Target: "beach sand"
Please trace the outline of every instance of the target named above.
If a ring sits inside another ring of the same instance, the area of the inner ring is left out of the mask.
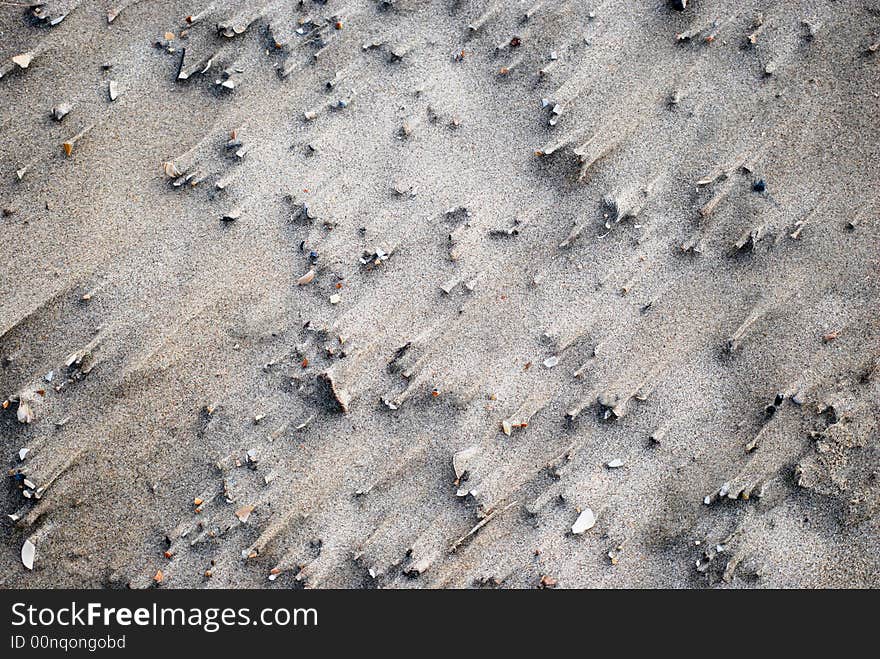
[[[682,10],[662,0],[428,1],[62,1],[0,3],[0,396],[0,447],[6,464],[0,568],[1,587],[358,587],[876,587],[880,582],[880,427],[880,322],[877,310],[880,194],[880,1],[692,1]]]

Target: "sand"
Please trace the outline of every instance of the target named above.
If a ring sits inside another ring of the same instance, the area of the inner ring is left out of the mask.
[[[61,1],[30,8],[22,2],[0,2],[0,227],[0,380],[2,456],[6,463],[0,580],[2,587],[423,587],[873,587],[880,583],[878,239],[880,136],[880,2],[691,1],[682,11],[665,2],[342,0],[290,2]],[[32,570],[22,564],[22,546],[35,547]]]

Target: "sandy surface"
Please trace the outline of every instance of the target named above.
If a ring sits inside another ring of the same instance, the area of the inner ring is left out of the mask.
[[[22,2],[0,2],[0,381],[2,457],[5,462],[0,586],[297,587],[867,587],[880,585],[878,217],[880,210],[880,1],[695,1],[680,12],[665,2],[339,0],[294,2],[61,0],[32,11]],[[596,522],[581,534],[571,528],[588,508]],[[33,570],[22,565],[22,546],[36,547]]]

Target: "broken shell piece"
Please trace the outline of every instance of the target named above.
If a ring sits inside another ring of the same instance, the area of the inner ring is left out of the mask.
[[[20,423],[29,424],[33,422],[35,417],[31,404],[31,400],[29,396],[22,395],[19,400],[19,406],[17,412],[17,419]]]
[[[572,534],[581,534],[590,529],[595,525],[596,519],[594,513],[590,508],[585,508],[580,514],[571,529]]]
[[[36,19],[53,27],[61,23],[69,13],[55,13],[51,10],[54,8],[47,6],[49,3],[29,3],[32,8],[32,14]]]
[[[348,413],[350,408],[352,397],[348,390],[340,386],[331,369],[319,375],[319,378],[329,384],[331,394],[339,406],[340,410],[344,413]]]
[[[454,454],[453,459],[453,466],[455,474],[457,480],[460,480],[474,465],[480,453],[480,448],[477,446],[471,446]]]
[[[255,507],[253,506],[243,506],[235,511],[235,514],[241,523],[246,523],[248,520]]]
[[[342,298],[340,294],[332,294],[329,299],[330,303],[334,305],[340,303]]]
[[[613,469],[621,467],[624,465],[624,461],[620,458],[616,458],[606,463],[606,468]]]
[[[174,162],[170,161],[163,162],[163,170],[166,177],[172,178],[176,178],[182,175],[182,173],[177,167]]]
[[[32,61],[34,57],[34,52],[27,52],[12,57],[11,61],[23,69],[26,69]]]
[[[384,250],[377,248],[374,252],[364,251],[360,259],[360,263],[365,266],[378,266],[388,259],[389,255],[384,252]]]
[[[21,559],[23,564],[28,570],[32,570],[33,568],[35,558],[36,548],[33,542],[29,539],[24,542],[21,551]]]
[[[505,435],[510,436],[514,429],[524,429],[528,427],[531,420],[547,403],[549,399],[544,393],[533,393],[526,399],[512,415],[501,421],[501,428]]]
[[[400,131],[403,137],[410,137],[418,126],[420,122],[417,116],[409,116],[403,120],[402,125]]]
[[[116,81],[111,80],[108,84],[108,92],[110,101],[115,101],[119,94],[119,87]]]
[[[412,197],[416,195],[416,190],[413,184],[404,179],[398,179],[393,182],[392,187],[394,193],[400,196],[408,196]]]
[[[440,289],[446,294],[449,295],[459,283],[459,279],[451,279],[444,282],[440,285]]]
[[[545,360],[542,364],[547,368],[553,368],[559,364],[559,360],[558,356],[553,355]]]
[[[307,273],[298,278],[297,283],[298,286],[302,286],[306,285],[310,283],[314,280],[315,274],[314,269],[310,269]]]
[[[622,397],[615,393],[609,392],[603,392],[597,396],[598,403],[604,411],[604,418],[607,419],[612,417],[617,418],[622,418],[626,412],[626,408],[629,398],[627,397]]]
[[[19,458],[20,461],[23,461],[29,452],[31,450],[30,449],[26,447],[21,449],[20,450],[18,454]]]

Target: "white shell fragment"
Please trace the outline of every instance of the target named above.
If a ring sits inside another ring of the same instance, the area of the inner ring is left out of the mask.
[[[624,465],[624,461],[620,458],[616,458],[606,463],[606,468],[613,469],[621,467]]]
[[[114,102],[119,95],[119,86],[117,82],[111,80],[108,84],[108,92],[110,100]]]
[[[23,461],[26,457],[30,450],[30,449],[26,447],[21,449],[20,450],[18,454],[20,462],[21,461]]]
[[[310,270],[300,277],[298,278],[297,283],[298,286],[302,286],[306,285],[310,283],[314,280],[315,274],[314,268]]]
[[[342,300],[341,295],[337,294],[334,294],[330,296],[329,300],[331,304],[337,304]]]
[[[544,360],[543,365],[547,368],[553,368],[559,364],[559,358],[554,355]]]
[[[12,57],[12,62],[21,68],[24,69],[28,68],[29,65],[33,59],[33,53],[27,52]]]
[[[30,540],[26,540],[23,545],[21,551],[21,559],[24,566],[29,570],[33,569],[36,551],[36,547]]]
[[[446,294],[451,294],[455,287],[458,283],[458,279],[452,279],[442,283],[440,286],[441,290]]]
[[[581,534],[590,529],[595,525],[596,519],[594,513],[590,508],[585,508],[580,514],[571,529],[572,534]]]
[[[17,419],[20,423],[29,424],[34,421],[34,413],[28,398],[22,396],[19,401],[19,405],[17,411]]]

